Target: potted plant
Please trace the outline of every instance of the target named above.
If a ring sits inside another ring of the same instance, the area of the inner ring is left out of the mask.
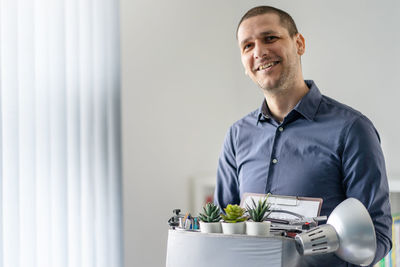
[[[244,215],[245,213],[245,209],[244,209],[239,206],[235,204],[235,205],[228,204],[226,208],[224,210],[226,214],[227,215],[221,214],[221,216],[223,219],[222,225],[222,229],[224,234],[245,234],[245,222],[248,218]]]
[[[219,207],[215,205],[211,202],[208,202],[203,208],[204,213],[200,213],[198,217],[199,217],[200,223],[200,229],[202,233],[222,233],[221,223],[220,222],[221,218],[220,214],[221,214]]]
[[[270,209],[270,205],[267,201],[268,196],[262,201],[261,199],[256,203],[252,197],[252,206],[246,205],[246,210],[249,215],[250,220],[246,222],[246,231],[248,235],[265,236],[269,235],[271,222],[264,220],[271,213]]]

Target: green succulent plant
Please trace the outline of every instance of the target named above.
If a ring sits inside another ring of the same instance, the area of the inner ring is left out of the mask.
[[[203,208],[204,213],[200,213],[199,216],[198,216],[201,221],[206,222],[219,222],[221,219],[220,213],[221,214],[219,207],[215,205],[211,202],[208,202]]]
[[[264,218],[268,217],[271,212],[270,209],[271,204],[266,202],[268,201],[267,200],[269,195],[269,193],[264,200],[262,202],[260,198],[257,204],[252,197],[252,206],[246,205],[246,210],[249,215],[250,219],[254,221],[255,222],[260,222],[264,221]]]
[[[226,214],[227,215],[221,214],[221,216],[225,222],[230,223],[242,222],[248,219],[246,218],[248,217],[244,216],[245,210],[239,206],[235,204],[235,205],[228,204],[226,208],[224,209]]]

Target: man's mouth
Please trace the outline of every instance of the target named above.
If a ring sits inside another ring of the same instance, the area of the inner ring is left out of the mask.
[[[255,70],[259,71],[270,68],[271,67],[279,63],[279,61],[273,61],[275,62],[270,62],[263,65],[261,65]]]

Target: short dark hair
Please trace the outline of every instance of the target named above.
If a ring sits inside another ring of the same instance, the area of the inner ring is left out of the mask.
[[[281,25],[287,29],[291,37],[292,37],[299,32],[298,31],[295,23],[292,17],[286,12],[277,8],[269,6],[259,6],[252,8],[245,13],[241,19],[237,27],[236,33],[236,37],[238,33],[238,30],[242,22],[247,19],[253,17],[260,15],[271,13],[277,14],[279,16]]]

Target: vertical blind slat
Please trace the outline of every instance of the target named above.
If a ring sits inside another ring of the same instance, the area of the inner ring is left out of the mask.
[[[37,253],[37,266],[44,267],[51,267],[51,250],[52,246],[51,239],[50,205],[51,201],[50,186],[50,134],[50,85],[48,77],[50,76],[49,69],[49,47],[48,14],[50,11],[48,7],[48,0],[35,0],[35,5],[34,9],[35,15],[35,31],[35,85],[36,91],[34,100],[36,104],[35,108],[36,114],[36,148],[35,152],[36,166],[36,213]]]
[[[35,149],[35,102],[33,101],[35,94],[35,89],[32,85],[34,84],[34,25],[33,2],[29,0],[19,0],[17,8],[18,10],[18,42],[17,46],[18,52],[18,80],[19,94],[18,98],[19,114],[18,122],[19,136],[19,159],[20,163],[19,184],[20,192],[19,196],[20,228],[20,267],[36,267],[36,235],[35,198],[35,190],[31,190],[35,187],[35,157],[34,153]]]
[[[2,209],[3,219],[3,254],[5,267],[19,267],[20,252],[19,205],[19,167],[18,116],[18,66],[17,67],[18,58],[17,44],[18,40],[17,32],[18,26],[17,12],[18,2],[11,0],[2,0],[1,5],[1,29],[2,49],[1,54],[2,86],[2,139],[3,148],[2,152],[3,168],[2,190],[3,204]]]
[[[105,19],[104,0],[98,0],[98,4],[93,5],[93,45],[93,60],[94,95],[94,131],[95,151],[94,156],[95,190],[95,217],[108,218],[108,203],[106,200],[108,197],[106,187],[106,183],[108,164],[106,157],[107,153],[106,140],[107,131],[106,126],[106,101],[105,97],[106,89],[106,77],[105,68],[106,64],[105,57],[105,45],[106,41],[105,34]],[[96,267],[105,267],[109,266],[107,235],[107,220],[96,220],[95,225],[95,234],[99,242],[96,242]]]
[[[68,254],[69,266],[81,267],[81,229],[80,225],[81,219],[81,187],[80,183],[81,179],[80,170],[80,120],[79,116],[80,112],[79,79],[79,52],[78,34],[79,28],[77,15],[78,11],[77,0],[70,0],[65,2],[66,39],[66,79],[67,121],[67,163],[68,175],[67,179],[68,183],[67,189],[68,209]]]
[[[65,30],[64,1],[50,1],[49,6],[51,10],[48,17],[49,29],[49,57],[50,107],[50,148],[51,210],[51,226],[52,250],[52,266],[63,267],[67,266],[67,229],[66,224],[68,216],[67,214],[66,195],[67,184],[66,181],[67,176],[66,159],[66,101],[65,92],[66,88],[65,81]]]
[[[93,91],[92,48],[93,44],[92,39],[92,8],[90,0],[83,0],[79,2],[79,25],[82,25],[79,29],[79,61],[81,78],[80,79],[81,101],[80,111],[81,127],[81,161],[82,211],[82,266],[95,267],[95,261],[94,208],[93,170],[93,100]]]
[[[107,134],[108,154],[107,161],[109,162],[108,175],[108,186],[110,199],[108,200],[110,208],[109,224],[110,248],[110,266],[123,266],[122,229],[122,217],[117,214],[122,214],[122,200],[120,196],[122,195],[121,165],[122,159],[120,148],[121,144],[120,97],[120,91],[115,89],[120,87],[120,61],[119,46],[120,48],[119,22],[118,18],[119,10],[118,1],[112,0],[106,0],[105,4],[108,11],[106,15],[106,30],[107,36],[111,36],[114,38],[107,38],[106,45],[107,65],[106,77],[107,91],[107,126],[108,136]]]
[[[2,101],[2,87],[3,89],[2,78],[3,74],[2,69],[3,65],[2,62],[2,54],[1,52],[3,51],[2,46],[2,23],[3,25],[2,18],[3,2],[0,0],[0,151],[3,151],[3,132],[2,127],[3,121],[2,116],[3,112]],[[3,210],[1,207],[3,207],[3,157],[3,153],[0,153],[0,264],[2,266],[4,265],[3,248],[4,250],[3,242],[4,238],[3,233]]]

